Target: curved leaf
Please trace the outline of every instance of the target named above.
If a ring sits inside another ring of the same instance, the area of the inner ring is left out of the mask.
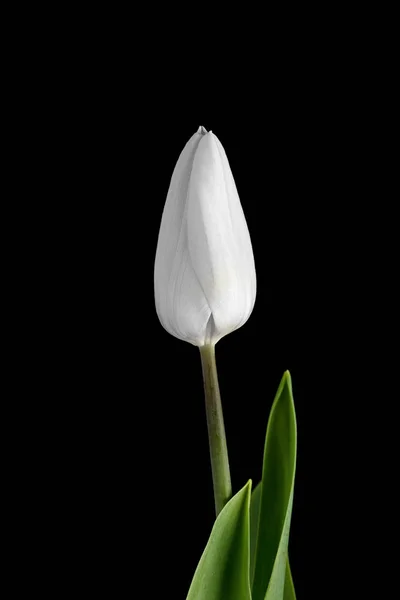
[[[255,488],[251,495],[250,514],[250,580],[252,584],[254,578],[255,560],[257,537],[258,530],[259,518],[261,495],[261,482]]]
[[[252,600],[290,600],[290,595],[284,596],[285,580],[288,581],[286,593],[290,594],[290,569],[287,574],[287,550],[292,507],[296,457],[297,432],[290,374],[286,370],[279,387],[271,411],[268,423],[264,453],[263,471],[259,504],[259,515],[253,562],[254,573],[252,587]]]
[[[251,479],[226,505],[216,519],[209,540],[198,565],[186,600],[251,600],[249,573],[249,520],[251,485]]]
[[[287,558],[286,566],[285,579],[284,593],[283,600],[296,600],[296,596],[289,562],[289,559]]]
[[[259,519],[259,515],[261,495],[261,482],[255,488],[251,495],[250,514],[250,580],[253,581],[254,574],[256,545]],[[286,562],[285,582],[283,600],[296,600],[296,598],[288,556]]]

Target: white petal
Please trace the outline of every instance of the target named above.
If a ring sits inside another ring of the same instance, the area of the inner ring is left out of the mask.
[[[189,253],[187,247],[187,239],[184,239],[177,253],[177,258],[174,264],[172,273],[169,284],[169,289],[168,298],[170,303],[168,309],[168,315],[171,315],[169,323],[171,333],[177,337],[198,346],[204,345],[207,326],[211,313],[209,306],[190,263]],[[186,228],[184,228],[185,235],[181,237],[186,237]]]
[[[246,222],[226,155],[220,142],[213,134],[209,133],[200,139],[194,159],[189,185],[187,222],[188,232],[188,244],[191,263],[212,313],[215,328],[213,336],[213,342],[243,324],[250,314],[254,304],[255,294],[255,273],[252,249]]]
[[[203,135],[201,127],[198,132],[192,136],[181,153],[173,173],[162,217],[156,254],[154,279],[156,308],[160,321],[168,332],[175,336],[201,346],[204,342],[204,334],[210,315],[210,309],[191,266],[187,246],[186,207],[187,195],[190,175],[196,150]]]
[[[240,273],[239,278],[243,292],[242,296],[243,304],[244,319],[238,324],[239,328],[247,320],[253,309],[256,296],[256,275],[253,251],[249,232],[246,220],[226,153],[219,139],[214,135],[215,141],[219,150],[224,171],[225,181],[230,208],[231,217],[234,233],[234,237],[238,251],[238,257],[237,268]]]

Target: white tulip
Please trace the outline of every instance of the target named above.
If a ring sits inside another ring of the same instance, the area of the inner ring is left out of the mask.
[[[156,255],[154,276],[156,310],[162,324],[167,331],[178,338],[200,347],[206,344],[214,344],[222,337],[243,325],[251,314],[256,297],[256,274],[250,237],[231,170],[223,147],[215,135],[201,128],[192,136],[181,153],[172,176],[161,222]]]

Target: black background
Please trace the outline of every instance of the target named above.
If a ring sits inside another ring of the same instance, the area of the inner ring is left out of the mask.
[[[375,489],[383,475],[372,459],[374,447],[366,421],[375,412],[360,385],[371,375],[369,349],[385,315],[373,320],[373,277],[381,278],[376,250],[381,244],[381,224],[375,218],[376,205],[367,199],[380,197],[384,179],[370,160],[377,122],[370,121],[370,82],[364,76],[374,65],[367,55],[360,61],[357,47],[346,53],[334,32],[321,31],[289,41],[288,33],[266,44],[257,70],[233,71],[216,69],[218,86],[211,81],[206,67],[188,69],[179,63],[182,49],[156,71],[150,46],[132,45],[131,35],[90,30],[90,36],[75,33],[59,53],[50,58],[48,45],[27,89],[32,100],[26,115],[25,152],[36,159],[25,176],[38,199],[22,212],[27,222],[35,218],[34,252],[26,254],[27,272],[34,275],[26,289],[31,299],[26,354],[35,358],[28,383],[41,397],[26,414],[36,425],[32,455],[33,493],[48,526],[46,532],[37,525],[59,586],[84,591],[100,590],[111,597],[184,598],[213,524],[214,512],[199,351],[167,334],[158,321],[153,299],[153,270],[159,225],[172,171],[184,144],[201,125],[217,134],[227,153],[251,235],[256,264],[258,288],[254,311],[246,325],[217,343],[217,357],[234,492],[252,478],[254,485],[260,480],[265,430],[274,395],[284,370],[291,371],[298,426],[298,459],[289,552],[298,600],[341,596],[342,573],[353,567],[355,541],[371,535],[359,513],[360,496],[366,491],[366,467],[372,469]]]
[[[358,270],[357,254],[349,256],[349,206],[342,192],[345,182],[343,158],[335,152],[338,123],[329,126],[334,145],[326,145],[315,113],[299,121],[284,108],[276,108],[275,118],[252,127],[231,118],[228,122],[198,113],[178,119],[152,118],[143,123],[133,122],[127,131],[109,117],[94,133],[94,138],[70,160],[71,173],[81,168],[85,175],[66,182],[65,217],[62,226],[66,244],[64,261],[56,266],[62,288],[55,291],[63,305],[53,334],[65,336],[63,408],[60,426],[68,428],[62,476],[67,472],[66,505],[83,569],[102,587],[123,591],[144,577],[149,590],[160,579],[179,599],[184,597],[212,527],[214,510],[199,353],[197,349],[168,335],[157,320],[153,296],[153,267],[159,224],[171,173],[181,149],[200,124],[214,131],[226,148],[251,234],[258,277],[257,298],[253,314],[243,327],[217,343],[217,356],[234,490],[240,489],[250,477],[255,485],[260,480],[264,439],[270,407],[284,369],[291,371],[298,422],[298,460],[290,548],[293,575],[299,600],[309,597],[306,590],[315,585],[315,563],[324,577],[324,551],[310,560],[311,548],[324,548],[328,540],[340,537],[341,504],[352,492],[343,490],[343,471],[349,467],[343,451],[349,424],[347,413],[358,409],[361,399],[354,395],[355,358],[351,348],[356,319],[347,281]],[[355,445],[350,461],[356,461],[360,449]]]

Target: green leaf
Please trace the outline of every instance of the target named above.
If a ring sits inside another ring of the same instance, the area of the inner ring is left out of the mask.
[[[249,525],[251,482],[250,480],[225,506],[215,521],[209,540],[198,565],[186,600],[251,600],[249,573]]]
[[[296,598],[293,581],[290,566],[288,557],[287,557],[285,577],[285,581],[284,592],[283,600],[296,600]]]
[[[251,529],[253,533],[251,566],[252,580],[252,600],[296,600],[287,559],[287,550],[293,499],[293,494],[296,460],[297,431],[290,374],[286,371],[277,392],[270,414],[265,443],[262,480],[259,495],[255,497]],[[258,502],[259,518],[255,517]]]
[[[261,492],[261,482],[255,488],[251,495],[250,514],[250,581],[252,582],[254,578],[255,560],[256,552],[256,548],[258,528],[260,508]]]
[[[261,494],[261,483],[259,483],[251,494],[250,517],[250,578],[252,582],[254,577],[255,557],[258,528]],[[289,561],[287,556],[286,566],[285,581],[283,600],[296,600],[296,599]]]

